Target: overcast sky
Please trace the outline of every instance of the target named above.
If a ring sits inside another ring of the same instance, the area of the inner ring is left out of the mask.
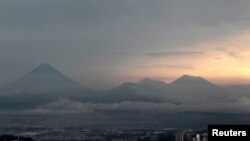
[[[170,82],[182,74],[199,75],[204,77],[215,83],[246,83],[250,82],[250,0],[21,0],[0,0],[0,53],[0,86],[10,82],[21,76],[37,66],[41,63],[48,63],[75,80],[86,86],[96,89],[107,89],[115,86],[125,81],[137,81],[144,77],[148,77],[162,80],[166,82]]]

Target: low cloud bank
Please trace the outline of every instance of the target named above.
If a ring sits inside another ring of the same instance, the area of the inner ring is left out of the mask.
[[[149,112],[166,112],[170,113],[187,112],[197,112],[220,113],[237,113],[246,114],[250,113],[250,97],[242,97],[234,101],[228,101],[222,102],[210,101],[190,102],[190,101],[177,104],[168,103],[164,102],[163,103],[143,102],[137,102],[127,101],[116,103],[106,104],[108,103],[87,103],[72,101],[65,98],[61,98],[56,101],[51,103],[44,106],[39,107],[35,109],[22,111],[22,112],[27,113],[45,113],[43,114],[50,113],[86,113],[99,112],[126,111]]]

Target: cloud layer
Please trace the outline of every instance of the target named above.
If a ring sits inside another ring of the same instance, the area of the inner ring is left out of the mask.
[[[54,0],[32,1],[34,0],[12,1],[4,0],[0,2],[0,15],[1,19],[0,28],[0,67],[1,65],[0,75],[1,79],[0,86],[5,84],[18,77],[41,63],[49,63],[59,68],[81,83],[91,87],[104,88],[112,86],[125,80],[129,77],[135,79],[133,70],[126,69],[132,65],[144,64],[153,60],[147,56],[158,57],[173,56],[167,62],[174,62],[178,65],[185,65],[181,62],[176,61],[179,56],[182,56],[188,64],[196,65],[196,60],[189,60],[188,56],[201,54],[210,55],[209,50],[211,46],[202,46],[198,52],[195,46],[206,43],[215,42],[227,37],[240,34],[244,31],[249,30],[250,23],[249,18],[250,6],[250,2],[243,0],[208,0],[159,0],[155,1],[147,0],[128,0],[124,1],[108,0],[103,1],[91,0],[75,0],[71,1],[65,0],[58,1]],[[235,58],[241,58],[236,52],[228,52],[229,55]],[[126,51],[129,54],[121,55],[116,55]],[[173,74],[168,74],[168,77]]]
[[[148,56],[157,57],[174,56],[178,56],[187,55],[198,55],[203,54],[203,52],[195,51],[176,51],[174,52],[157,52],[147,53]]]
[[[21,111],[21,113],[43,114],[56,113],[82,113],[105,112],[112,112],[116,111],[125,112],[129,112],[133,111],[146,113],[148,112],[152,113],[156,112],[171,113],[190,112],[213,113],[222,113],[245,114],[249,114],[250,112],[249,108],[250,104],[250,97],[242,97],[235,101],[231,102],[216,102],[208,101],[210,102],[190,103],[183,103],[178,105],[169,103],[163,103],[141,102],[137,102],[127,101],[116,103],[111,104],[97,103],[88,103],[74,102],[64,98],[57,101],[41,107],[36,109],[30,110]]]

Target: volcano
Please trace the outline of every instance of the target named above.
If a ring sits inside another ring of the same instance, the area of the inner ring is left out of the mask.
[[[48,64],[42,64],[37,67],[31,71],[15,81],[7,85],[0,90],[1,92],[8,93],[13,93],[24,92],[33,93],[52,92],[57,92],[78,91],[84,91],[89,90],[83,86],[79,84]]]

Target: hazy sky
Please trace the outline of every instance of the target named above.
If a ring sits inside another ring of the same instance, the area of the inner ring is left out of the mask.
[[[148,77],[158,79],[169,82],[183,74],[197,75],[202,76],[211,81],[217,83],[250,83],[250,0],[21,0],[1,0],[0,3],[0,78],[0,86],[1,86],[23,75],[41,63],[48,63],[82,84],[91,88],[102,89],[110,88],[125,81],[137,81],[144,77]]]

